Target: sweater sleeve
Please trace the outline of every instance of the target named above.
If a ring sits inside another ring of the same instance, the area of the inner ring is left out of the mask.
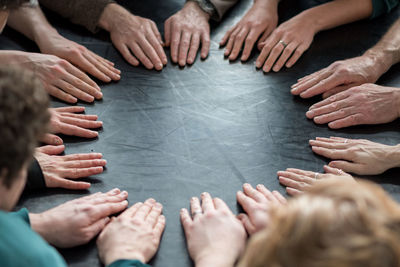
[[[28,170],[27,180],[24,192],[28,192],[32,191],[39,190],[46,188],[46,186],[44,176],[40,166],[37,160],[35,159],[34,158]]]
[[[186,0],[195,2],[199,5],[202,10],[211,15],[211,18],[217,21],[220,21],[228,9],[235,5],[238,0]]]
[[[150,265],[145,264],[138,260],[127,260],[123,259],[125,260],[118,260],[114,262],[107,266],[108,267],[150,267]]]
[[[70,0],[66,1],[48,0],[39,0],[40,4],[53,11],[68,19],[73,23],[81,25],[85,27],[90,31],[94,33],[99,31],[98,22],[104,9],[107,5],[111,3],[115,3],[115,0]]]
[[[395,7],[399,4],[399,0],[372,0],[373,8],[373,12],[371,18],[375,18],[385,13],[388,13]]]
[[[29,213],[27,209],[25,208],[23,208],[19,210],[14,212],[10,212],[10,215],[14,217],[18,217],[22,219],[24,221],[29,225],[30,225]]]

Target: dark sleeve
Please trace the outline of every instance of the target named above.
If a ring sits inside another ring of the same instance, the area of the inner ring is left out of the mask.
[[[39,190],[46,188],[44,176],[40,166],[36,159],[33,159],[33,160],[28,170],[27,180],[24,192]]]
[[[115,0],[39,0],[40,4],[53,11],[68,19],[73,23],[81,25],[85,27],[90,31],[94,33],[99,30],[98,26],[98,22],[103,11],[106,6],[111,3],[115,3]]]
[[[150,265],[145,264],[138,260],[118,260],[116,261],[106,267],[150,267]]]
[[[399,1],[400,0],[372,0],[373,8],[373,12],[371,18],[374,18],[379,16],[385,13],[389,13],[392,9],[398,5]]]

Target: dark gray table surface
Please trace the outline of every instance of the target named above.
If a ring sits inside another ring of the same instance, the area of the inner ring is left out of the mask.
[[[290,94],[290,87],[298,78],[322,68],[337,60],[357,56],[378,41],[388,28],[399,16],[399,10],[377,19],[358,22],[318,34],[311,47],[293,68],[276,73],[264,74],[254,67],[257,50],[247,63],[224,60],[223,51],[218,44],[224,34],[245,12],[250,7],[252,0],[240,1],[221,24],[213,23],[210,56],[204,61],[199,59],[191,66],[183,68],[170,63],[160,72],[129,66],[110,42],[106,33],[102,32],[94,36],[81,27],[75,26],[51,13],[47,13],[51,21],[63,35],[83,45],[114,62],[122,71],[122,80],[116,83],[101,84],[105,99],[92,104],[78,103],[87,108],[87,114],[97,114],[104,123],[98,139],[88,140],[65,136],[66,154],[76,153],[101,152],[108,161],[107,167],[103,174],[87,179],[93,182],[89,191],[74,192],[63,190],[52,190],[23,197],[18,207],[25,206],[33,212],[39,212],[64,202],[93,192],[104,191],[117,187],[128,191],[130,204],[152,197],[164,204],[164,213],[167,219],[167,225],[159,251],[151,264],[160,267],[180,267],[192,265],[185,247],[185,241],[179,218],[179,208],[188,207],[190,197],[199,195],[203,190],[220,197],[237,213],[238,208],[234,195],[245,181],[253,184],[264,183],[268,188],[285,192],[278,182],[276,172],[291,167],[321,172],[326,159],[313,154],[307,140],[317,137],[341,136],[348,138],[364,138],[388,144],[400,144],[399,120],[389,124],[372,126],[359,126],[337,131],[330,130],[326,125],[318,126],[304,116],[310,105],[318,101],[320,97],[304,100]],[[133,13],[154,19],[162,32],[164,20],[181,8],[185,0],[153,0],[141,1],[122,1]],[[70,266],[100,266],[94,243],[72,249],[60,250]],[[31,42],[7,28],[0,38],[0,49],[17,49],[37,52],[37,47]],[[377,177],[366,177],[378,182],[396,199],[400,199],[400,187],[396,181],[400,171],[395,169]],[[280,18],[284,21],[309,5],[311,1],[283,1],[280,8]],[[395,66],[377,82],[384,85],[400,86],[399,66]],[[64,106],[64,103],[53,100],[53,106]]]

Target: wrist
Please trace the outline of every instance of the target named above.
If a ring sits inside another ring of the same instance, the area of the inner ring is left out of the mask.
[[[195,262],[195,267],[211,267],[209,266],[218,267],[230,267],[234,266],[234,261],[228,261],[221,259],[220,260],[217,256],[216,258],[210,257],[211,258],[206,258],[202,260],[196,261]],[[221,257],[223,256],[221,255],[220,255]]]
[[[142,262],[142,263],[146,263],[144,256],[141,253],[129,251],[129,249],[125,249],[115,248],[115,249],[111,251],[107,251],[105,254],[104,261],[105,266],[107,266],[118,260],[138,260]]]
[[[44,239],[49,242],[49,241],[46,235],[46,229],[48,230],[50,226],[50,225],[47,224],[45,216],[44,217],[42,213],[37,214],[31,213],[29,213],[29,217],[32,230],[33,230],[37,233]]]
[[[395,92],[395,101],[397,109],[397,117],[400,118],[400,88],[396,88],[397,90]],[[398,149],[397,151],[399,151]]]
[[[254,0],[254,1],[253,5],[261,8],[265,8],[267,9],[272,8],[276,8],[277,10],[278,5],[280,1],[281,0]]]
[[[374,47],[366,51],[363,55],[365,57],[372,61],[376,72],[373,74],[379,77],[389,70],[391,66],[395,64],[394,62],[394,58],[395,56],[393,52],[387,50],[387,51],[377,48]]]
[[[393,147],[392,145],[390,150],[388,150],[388,154],[387,154],[386,158],[390,163],[390,165],[388,169],[400,167],[400,144],[394,146]]]
[[[296,17],[302,21],[303,23],[302,22],[303,27],[306,27],[312,31],[314,35],[321,31],[325,30],[325,21],[324,16],[322,16],[312,8],[304,11],[297,15]]]
[[[198,15],[202,17],[208,21],[210,20],[211,16],[211,15],[202,9],[197,2],[193,1],[187,1],[182,9],[183,10],[190,9],[197,13]]]
[[[127,12],[130,16],[130,12],[121,6],[115,3],[110,3],[104,8],[103,12],[100,17],[98,24],[99,27],[109,32],[113,30],[111,29],[119,22],[115,22],[115,20],[120,18],[126,16]]]

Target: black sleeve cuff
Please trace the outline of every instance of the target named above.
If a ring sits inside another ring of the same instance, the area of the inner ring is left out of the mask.
[[[44,176],[40,166],[37,160],[35,159],[34,158],[28,170],[27,180],[26,185],[24,191],[25,193],[39,190],[43,190],[46,186]]]

